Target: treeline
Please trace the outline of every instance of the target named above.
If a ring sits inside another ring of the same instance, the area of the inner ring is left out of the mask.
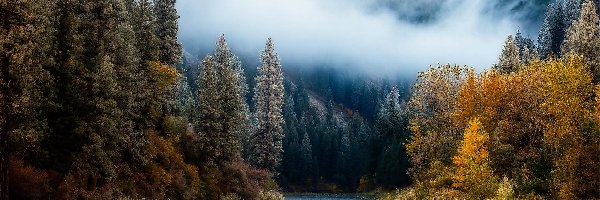
[[[393,198],[426,198],[431,197],[481,199],[495,198],[502,199],[524,198],[529,199],[547,198],[566,199],[594,199],[600,197],[600,138],[600,89],[598,85],[600,38],[599,20],[593,1],[586,0],[580,6],[572,1],[564,1],[558,4],[565,7],[550,6],[547,16],[553,16],[558,9],[576,5],[580,10],[565,33],[565,38],[554,37],[562,31],[547,25],[563,23],[564,18],[547,17],[540,35],[539,46],[535,49],[530,40],[519,35],[515,38],[509,36],[497,66],[477,74],[471,68],[445,65],[431,68],[419,74],[408,103],[408,113],[411,135],[406,147],[411,163],[410,174],[414,182],[413,187],[399,193]]]
[[[278,190],[274,178],[281,159],[283,132],[283,78],[278,56],[270,39],[266,43],[256,77],[253,98],[254,110],[250,111],[245,96],[249,90],[239,60],[229,49],[223,36],[219,37],[214,54],[207,55],[201,64],[196,84],[198,88],[192,93],[187,78],[174,66],[181,62],[182,51],[177,39],[178,26],[175,0],[108,0],[88,1],[66,0],[42,0],[22,1],[11,0],[0,2],[0,66],[0,151],[0,193],[1,199],[109,199],[125,197],[133,198],[218,199],[225,196],[236,199],[282,198],[269,190]]]

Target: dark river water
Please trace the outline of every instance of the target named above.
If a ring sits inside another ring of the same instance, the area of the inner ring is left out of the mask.
[[[350,195],[339,195],[319,194],[316,194],[312,195],[285,195],[285,200],[370,200],[370,199],[363,197],[354,196]]]

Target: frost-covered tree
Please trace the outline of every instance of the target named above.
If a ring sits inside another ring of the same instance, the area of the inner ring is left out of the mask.
[[[181,46],[177,39],[178,25],[177,21],[179,17],[175,8],[176,0],[154,0],[155,13],[157,22],[157,29],[156,29],[159,40],[160,57],[159,57],[161,62],[172,65],[176,64],[181,62],[182,52]]]
[[[310,176],[312,171],[313,163],[312,158],[313,160],[312,146],[308,133],[305,132],[302,137],[300,150],[302,162],[302,171],[306,173],[305,176]]]
[[[517,32],[514,37],[515,43],[519,50],[519,56],[521,63],[522,64],[526,64],[538,58],[536,47],[534,44],[533,40],[527,37],[523,36],[521,32]]]
[[[519,56],[519,48],[515,43],[514,39],[512,35],[509,35],[506,40],[505,43],[504,48],[502,51],[501,56],[500,54],[498,65],[495,66],[496,70],[497,70],[503,73],[510,73],[518,70],[518,69],[521,64],[521,62]]]
[[[583,5],[580,16],[573,24],[567,33],[567,36],[563,45],[563,54],[574,53],[583,56],[586,64],[590,66],[591,70],[596,81],[600,80],[600,31],[599,18],[595,11],[596,9],[592,1],[586,0]]]
[[[202,145],[202,149],[206,154],[204,156],[213,161],[221,156],[221,144],[225,144],[221,120],[223,114],[221,109],[222,103],[219,93],[219,81],[217,65],[213,57],[208,54],[203,60],[201,65],[200,74],[198,78],[198,104],[197,113],[198,117],[196,127],[199,131]]]
[[[563,20],[564,20],[563,24],[565,25],[565,30],[568,30],[574,21],[576,21],[579,17],[583,1],[581,0],[564,0],[562,3],[564,14]]]
[[[235,156],[239,155],[240,149],[240,143],[239,138],[241,134],[246,134],[249,128],[248,107],[245,101],[245,83],[240,82],[245,80],[239,59],[233,54],[226,41],[224,35],[221,35],[217,42],[214,55],[220,82],[218,86],[220,98],[222,103],[221,107],[222,111],[221,122],[224,135],[224,146],[223,151],[226,152],[226,157],[231,159]]]
[[[137,40],[137,44],[136,45],[140,52],[142,62],[155,61],[159,59],[160,52],[159,45],[159,39],[157,33],[157,22],[156,17],[154,14],[154,8],[152,4],[151,0],[136,0],[133,5],[131,9],[134,24],[134,28]]]
[[[261,55],[261,65],[258,70],[253,100],[255,104],[255,114],[257,125],[253,140],[255,144],[253,149],[254,165],[260,168],[274,171],[277,167],[281,158],[283,133],[283,118],[282,114],[284,95],[283,76],[279,56],[275,51],[272,39],[269,38]]]
[[[381,106],[378,117],[378,126],[379,132],[387,138],[399,137],[400,132],[403,125],[403,112],[399,100],[399,93],[397,88],[393,87],[391,91],[388,93]]]
[[[195,104],[194,97],[188,83],[187,77],[183,76],[179,77],[178,76],[178,81],[176,90],[175,102],[173,107],[176,115],[184,118],[189,120],[192,116],[192,111],[194,107]]]
[[[560,56],[561,51],[560,47],[564,39],[565,31],[564,18],[564,14],[563,9],[561,5],[557,3],[553,3],[548,6],[545,16],[544,22],[541,28],[538,40],[538,53],[540,58],[544,59],[551,55]]]

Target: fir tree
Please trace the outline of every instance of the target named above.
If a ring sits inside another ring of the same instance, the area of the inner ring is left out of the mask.
[[[378,125],[380,133],[384,135],[387,138],[399,137],[399,128],[403,126],[402,122],[403,120],[403,112],[399,102],[399,93],[397,88],[393,87],[384,100],[379,112],[378,121]]]
[[[177,21],[179,17],[176,10],[175,6],[176,0],[154,0],[155,13],[157,22],[157,35],[159,39],[159,45],[160,53],[159,58],[161,62],[172,65],[176,64],[181,62],[182,51],[177,39],[178,25]]]
[[[48,66],[52,64],[51,42],[53,38],[53,31],[50,25],[51,21],[51,12],[56,2],[42,0],[24,1],[9,0],[0,2],[0,62],[0,170],[0,199],[9,199],[9,158],[19,148],[31,146],[26,143],[34,144],[45,134],[42,130],[48,128],[43,118],[51,101],[52,91],[51,87],[52,78],[48,71]],[[10,142],[17,142],[18,145],[11,145]]]
[[[540,58],[544,59],[552,55],[556,56],[560,56],[560,46],[564,39],[565,32],[564,17],[564,13],[561,4],[553,3],[548,6],[545,16],[544,22],[540,31],[538,42],[538,53]]]
[[[563,45],[563,53],[574,53],[583,56],[586,64],[590,66],[593,76],[597,82],[600,78],[600,31],[599,18],[595,11],[596,10],[594,5],[590,0],[586,0],[583,5],[580,17],[575,21],[567,33],[567,37]]]
[[[521,32],[517,32],[514,38],[516,46],[518,47],[519,51],[519,57],[522,65],[523,64],[527,64],[532,61],[539,58],[538,57],[536,47],[534,44],[533,40],[527,37],[523,36]]]
[[[567,30],[571,27],[572,23],[578,19],[581,11],[582,4],[582,0],[564,0],[562,3],[564,14],[563,21],[564,19],[563,25],[564,23],[564,29]]]
[[[245,82],[240,82],[244,80],[241,68],[241,63],[237,57],[233,54],[228,46],[224,35],[221,35],[216,45],[215,52],[215,60],[219,76],[220,83],[219,86],[219,93],[222,103],[221,107],[222,111],[221,122],[225,139],[223,145],[223,152],[226,153],[226,158],[230,160],[239,155],[240,149],[240,143],[239,139],[240,135],[245,134],[249,127],[247,105],[244,99],[245,93]]]
[[[512,35],[509,35],[505,42],[505,45],[503,50],[499,58],[499,61],[497,67],[496,65],[496,70],[497,70],[503,73],[509,73],[517,71],[521,63],[519,56],[519,47],[516,45]]]
[[[254,90],[255,115],[257,122],[257,129],[253,140],[255,144],[253,150],[255,162],[253,162],[255,166],[272,171],[276,169],[281,158],[282,148],[283,130],[282,126],[283,122],[283,118],[282,114],[284,93],[283,78],[279,57],[275,51],[271,38],[269,38],[263,51],[261,57],[261,65],[259,69]]]
[[[302,171],[305,173],[303,177],[310,177],[313,168],[313,164],[312,159],[313,159],[312,146],[308,133],[305,132],[302,137],[300,151],[302,163]]]
[[[219,78],[216,63],[213,57],[208,54],[203,60],[200,69],[201,73],[198,78],[198,83],[199,87],[198,92],[198,106],[197,111],[198,119],[196,123],[196,128],[198,129],[201,139],[202,149],[206,154],[207,159],[211,161],[216,161],[221,155],[221,150],[220,145],[225,143],[223,135],[221,120],[222,114],[222,101],[219,95]]]

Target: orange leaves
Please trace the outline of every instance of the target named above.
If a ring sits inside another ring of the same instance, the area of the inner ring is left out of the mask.
[[[474,118],[469,123],[469,125],[465,131],[463,139],[456,156],[453,157],[453,162],[456,168],[453,186],[457,188],[465,190],[473,198],[481,198],[489,197],[495,190],[495,178],[492,173],[488,158],[489,154],[487,147],[488,135],[484,130],[478,118]]]
[[[169,65],[156,61],[151,61],[150,64],[150,78],[154,83],[157,90],[161,92],[164,92],[175,86],[177,82],[177,77],[179,77],[179,73],[178,72],[173,66]]]
[[[485,146],[487,141],[489,137],[483,128],[478,118],[473,118],[469,123],[468,127],[464,133],[464,137],[462,143],[457,152],[458,155],[453,158],[454,163],[458,166],[466,164],[472,161],[476,164],[480,164],[485,161],[488,157],[489,153]]]

